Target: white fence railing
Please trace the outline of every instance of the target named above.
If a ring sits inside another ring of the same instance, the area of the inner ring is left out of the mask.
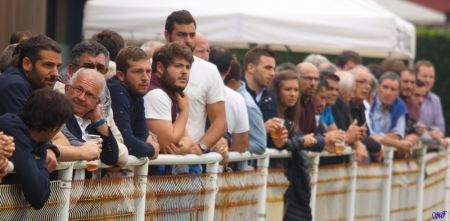
[[[269,149],[262,155],[230,152],[230,162],[258,159],[258,167],[257,171],[219,173],[219,163],[222,159],[219,154],[210,153],[199,156],[193,155],[180,156],[172,155],[159,155],[157,160],[138,159],[130,156],[127,166],[134,166],[134,177],[114,178],[104,178],[99,182],[90,180],[80,181],[72,180],[74,170],[83,170],[86,166],[85,162],[59,163],[59,179],[51,187],[63,193],[46,203],[43,210],[34,211],[24,200],[21,194],[17,193],[17,185],[0,185],[0,220],[11,220],[11,216],[29,220],[73,220],[96,219],[127,220],[281,220],[283,215],[283,194],[288,184],[282,170],[269,170],[269,158],[291,158],[290,152]],[[446,151],[429,164],[425,164],[426,147],[416,146],[417,159],[393,161],[394,148],[386,148],[383,163],[358,165],[352,158],[353,150],[343,153],[352,159],[350,164],[319,167],[319,157],[328,157],[336,155],[327,153],[308,153],[311,166],[311,207],[314,220],[431,220],[436,212],[442,213],[450,204],[450,171],[448,167],[450,160],[450,150]],[[180,164],[206,164],[206,174],[195,176],[190,175],[174,176],[148,176],[148,165],[177,165]],[[44,209],[59,202],[62,206]],[[14,166],[10,164],[10,173],[14,171]],[[449,221],[448,215],[444,219]]]

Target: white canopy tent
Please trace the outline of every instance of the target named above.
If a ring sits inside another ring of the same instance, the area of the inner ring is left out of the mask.
[[[150,40],[164,41],[164,26],[167,16],[174,11],[184,9],[189,10],[197,22],[197,30],[205,35],[212,44],[217,43],[232,48],[248,48],[250,43],[266,45],[275,50],[288,50],[300,52],[335,54],[347,49],[356,51],[363,56],[372,57],[386,57],[390,56],[401,59],[412,59],[415,55],[416,34],[414,26],[385,9],[372,0],[284,0],[280,1],[266,0],[229,0],[225,1],[197,0],[190,1],[180,0],[161,1],[149,0],[91,0],[86,3],[84,14],[83,29],[85,38],[89,38],[94,34],[104,29],[111,29],[121,34],[129,44],[140,44]]]
[[[416,3],[411,1],[403,0],[376,0],[376,2],[395,14],[408,21],[412,22],[416,24],[426,24],[441,25],[445,25],[446,21],[446,15],[443,13],[435,10]]]

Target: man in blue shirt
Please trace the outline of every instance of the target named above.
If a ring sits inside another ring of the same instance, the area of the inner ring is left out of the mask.
[[[107,80],[107,85],[111,93],[112,107],[114,114],[114,120],[122,135],[130,155],[137,157],[148,157],[152,160],[157,158],[159,153],[159,144],[154,141],[149,134],[149,130],[146,122],[143,96],[147,94],[150,82],[151,67],[149,59],[143,50],[136,47],[126,47],[119,52],[116,59],[116,76]]]
[[[9,174],[3,178],[3,183],[9,184],[14,183],[21,184],[21,189],[25,198],[34,209],[39,209],[43,207],[50,195],[50,182],[46,159],[48,146],[53,144],[48,142],[59,132],[61,127],[69,118],[72,114],[73,108],[70,101],[61,93],[46,88],[35,90],[31,94],[21,110],[16,114],[6,113],[0,117],[0,131],[4,131],[4,133],[13,136],[17,148],[12,156],[8,158],[14,165],[15,174]]]

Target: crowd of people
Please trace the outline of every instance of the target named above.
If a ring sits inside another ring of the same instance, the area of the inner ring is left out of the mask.
[[[270,168],[289,168],[287,176],[291,183],[285,195],[287,206],[284,220],[311,220],[309,163],[306,151],[338,153],[337,157],[321,158],[320,165],[348,163],[350,157],[340,156],[346,147],[354,149],[354,159],[361,163],[382,161],[384,152],[383,146],[397,147],[396,158],[413,157],[413,145],[422,143],[432,147],[437,145],[448,146],[448,142],[444,139],[445,127],[440,99],[432,90],[435,73],[432,63],[425,60],[417,61],[414,70],[406,68],[402,61],[388,58],[379,65],[363,66],[361,56],[353,51],[342,51],[333,63],[322,55],[312,54],[298,64],[286,63],[276,65],[274,52],[264,47],[254,46],[245,54],[242,65],[227,47],[220,45],[209,45],[207,37],[195,31],[197,24],[189,11],[174,11],[167,17],[164,34],[167,43],[150,41],[139,47],[127,47],[123,38],[115,31],[105,30],[72,48],[67,66],[58,71],[62,62],[61,47],[49,37],[23,32],[13,34],[10,46],[6,47],[0,58],[0,182],[21,184],[25,199],[36,209],[42,208],[49,197],[50,191],[49,181],[57,178],[56,168],[59,162],[99,160],[111,168],[101,170],[101,177],[118,177],[133,174],[133,167],[125,167],[129,155],[141,158],[157,159],[159,154],[202,154],[215,151],[224,157],[220,163],[225,170],[255,170],[257,165],[254,161],[229,163],[229,152],[247,152],[262,154],[268,148],[292,151],[292,159],[271,159]],[[162,165],[149,168],[149,175],[195,174],[204,171],[201,165]],[[75,173],[74,179],[91,179],[91,173]],[[9,167],[8,160],[14,164],[15,174],[7,174]],[[91,134],[100,136],[95,142],[86,142]]]

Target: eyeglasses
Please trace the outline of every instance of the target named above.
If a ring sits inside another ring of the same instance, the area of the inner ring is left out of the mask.
[[[73,85],[67,84],[73,91],[77,96],[79,96],[84,93],[85,100],[86,99],[92,101],[94,101],[98,98],[95,96],[90,92],[86,91],[81,87],[79,86],[75,87],[71,86]]]
[[[77,67],[85,68],[90,69],[95,69],[99,72],[103,74],[106,74],[107,70],[106,66],[105,66],[101,64],[84,63],[83,65],[73,64],[71,64]]]
[[[317,78],[306,76],[302,76],[300,77],[306,80],[306,81],[310,82],[314,81],[317,82],[319,81],[319,78]]]
[[[355,80],[356,83],[362,85],[367,85],[371,86],[371,82],[370,81],[362,80]]]

